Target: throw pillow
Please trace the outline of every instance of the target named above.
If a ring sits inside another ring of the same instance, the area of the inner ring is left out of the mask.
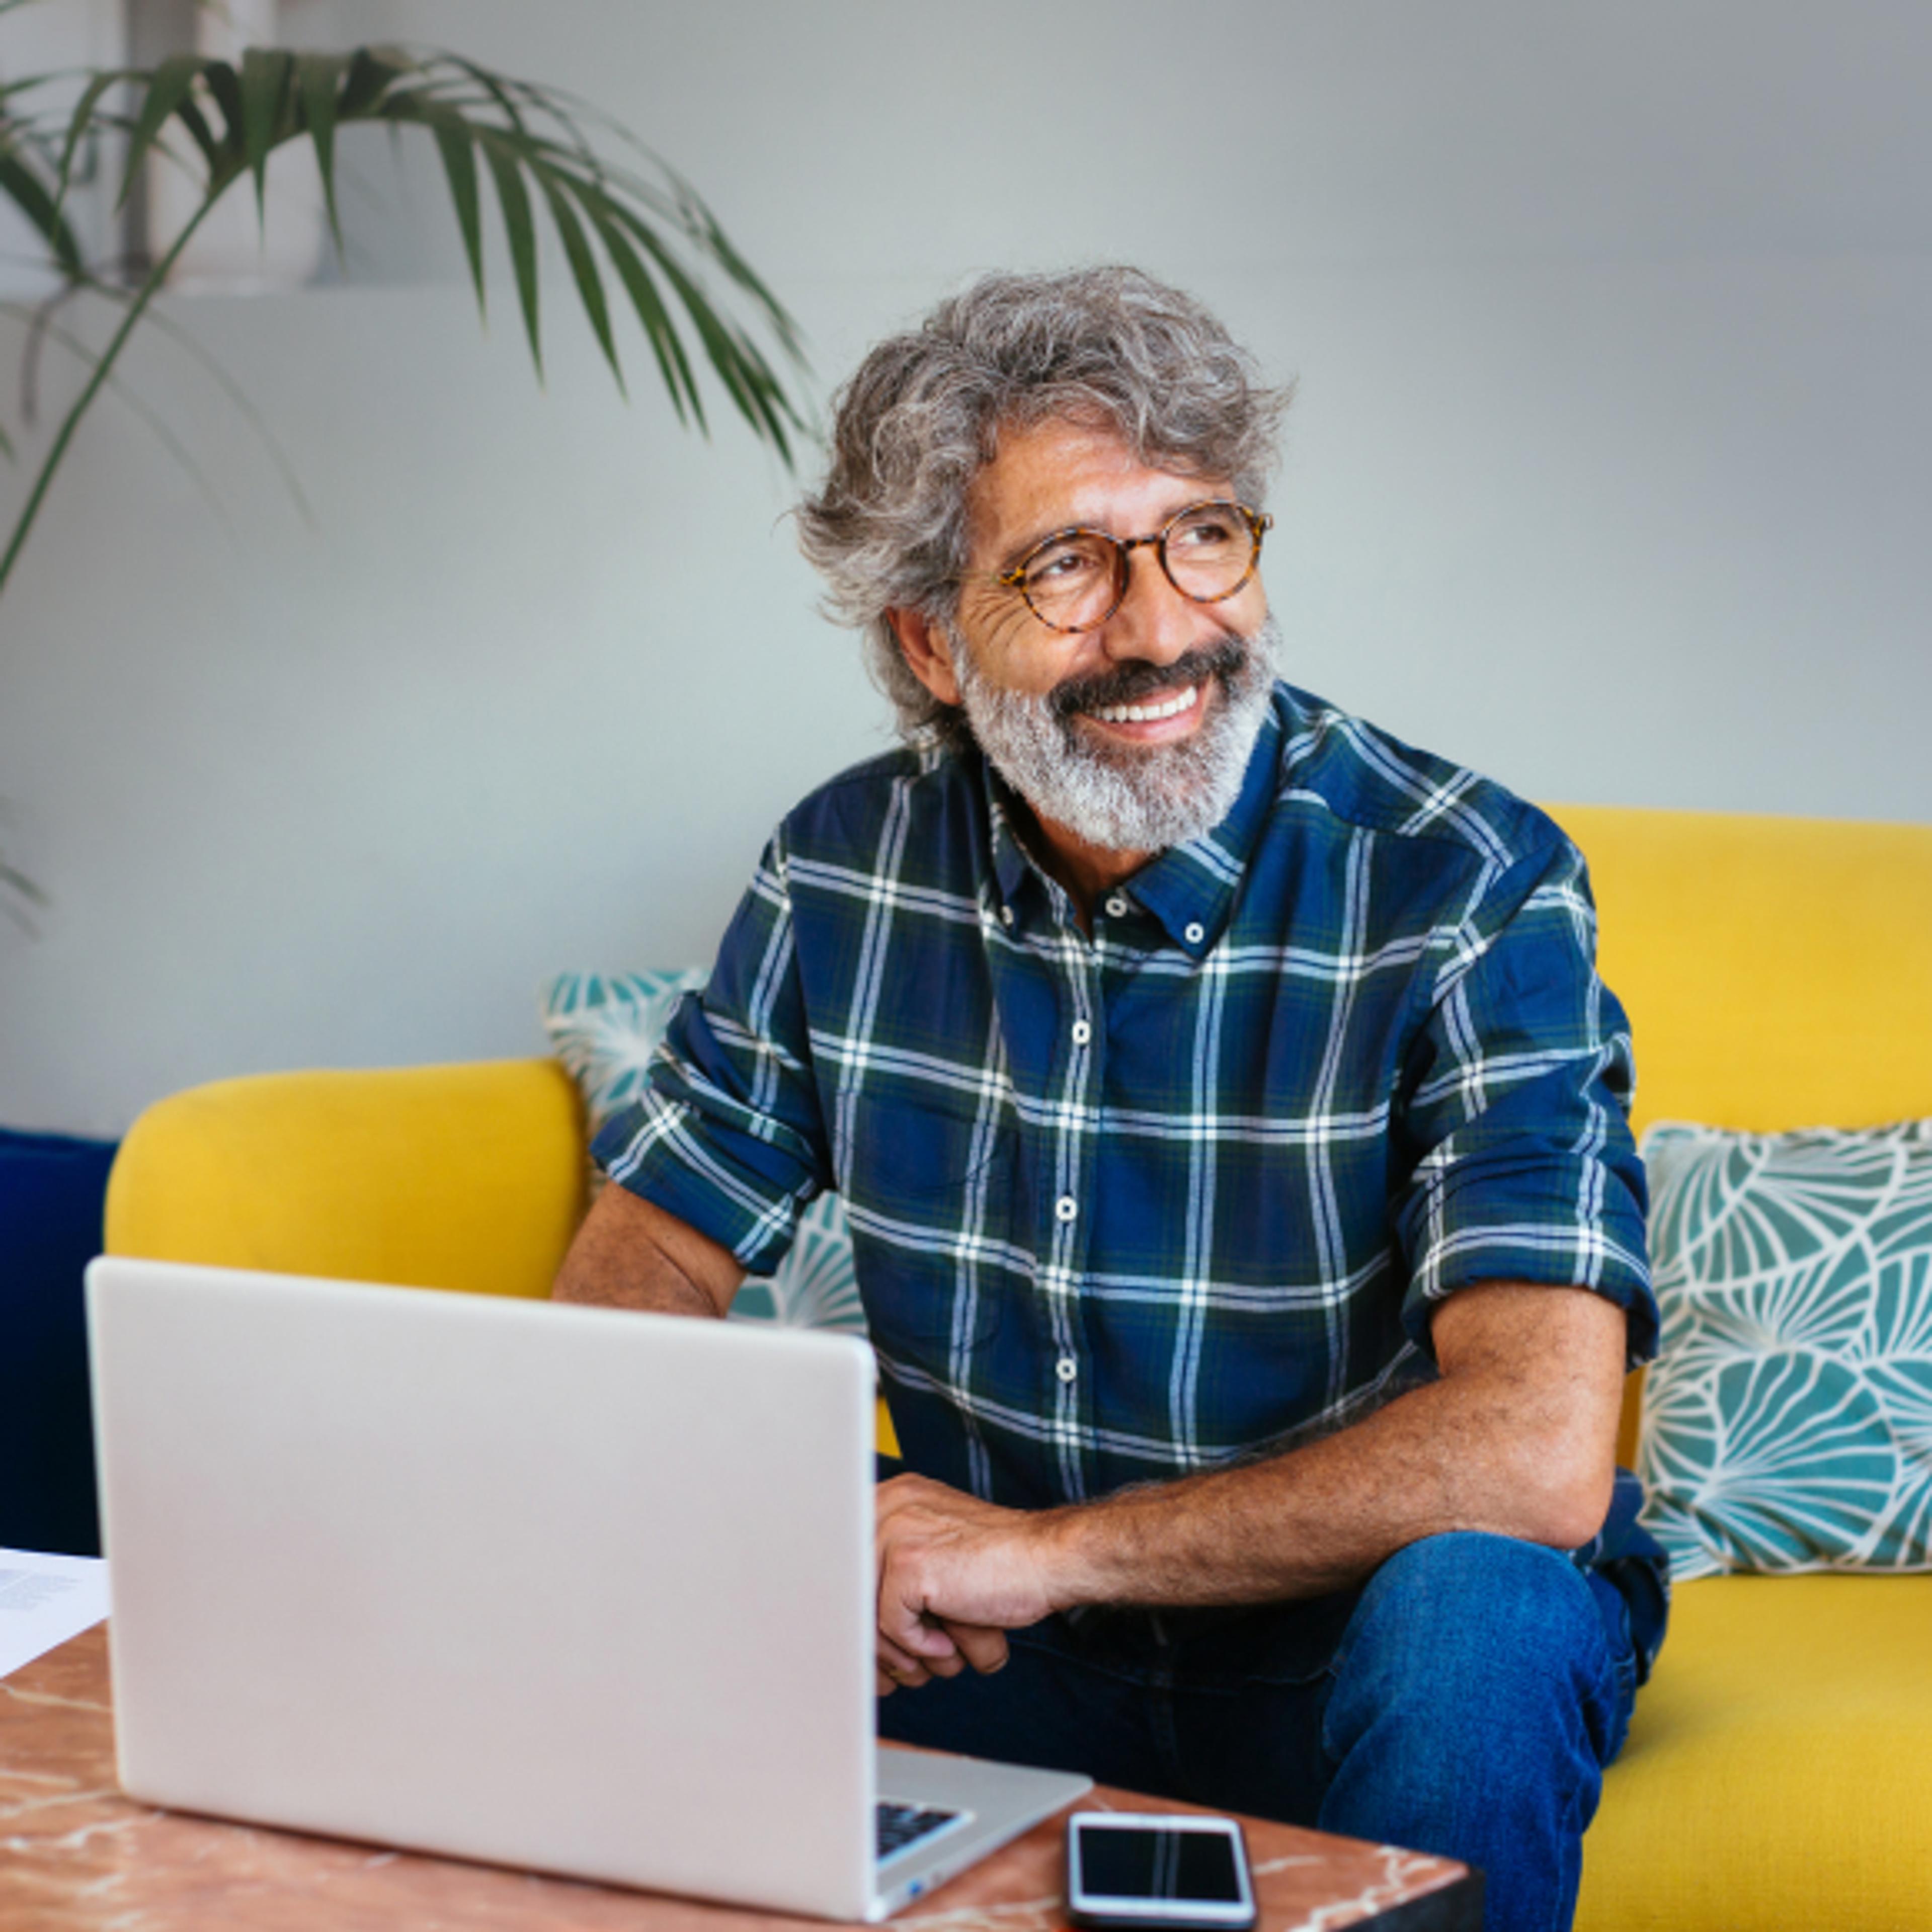
[[[93,1556],[100,1552],[83,1287],[84,1268],[102,1247],[104,1200],[116,1147],[114,1143],[0,1129],[0,1547]]]
[[[543,988],[539,1001],[542,1022],[551,1046],[572,1076],[584,1097],[592,1135],[611,1116],[640,1096],[650,1061],[683,993],[701,989],[709,976],[706,968],[689,968],[616,975],[572,974],[558,976]]]
[[[1653,1126],[1642,1144],[1653,1195],[1651,1234],[1663,1342],[1646,1384],[1637,1464],[1650,1493],[1645,1520],[1669,1551],[1678,1580],[1732,1570],[1932,1570],[1932,1120],[1856,1132],[1822,1129],[1760,1136],[1672,1124]]]
[[[556,976],[542,991],[539,1006],[550,1044],[583,1094],[592,1132],[640,1094],[650,1064],[678,1003],[687,992],[700,991],[709,976],[705,968],[692,968],[613,975],[572,974]],[[774,1276],[746,1281],[730,1310],[733,1318],[866,1332],[849,1236],[840,1197],[830,1193],[819,1196],[806,1210],[791,1250]]]

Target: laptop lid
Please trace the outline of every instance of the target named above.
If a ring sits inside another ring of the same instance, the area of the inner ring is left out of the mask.
[[[88,1292],[121,1780],[131,1796],[166,1805],[784,1910],[862,1919],[874,1905],[873,1367],[869,1348],[851,1337],[104,1257],[88,1269]]]

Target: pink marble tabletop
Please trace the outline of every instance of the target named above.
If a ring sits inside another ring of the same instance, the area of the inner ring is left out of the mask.
[[[802,1928],[812,1922],[165,1812],[124,1798],[116,1784],[105,1628],[97,1627],[0,1683],[0,1927],[5,1932],[218,1932],[374,1927],[489,1928],[493,1932],[632,1928],[632,1932],[752,1932],[758,1927]],[[1264,1821],[1244,1821],[1264,1932],[1334,1932],[1401,1906],[1398,1923],[1449,1925],[1461,1920],[1447,1894],[1466,1900],[1464,1868],[1448,1861]],[[903,1932],[1053,1932],[1066,1924],[1061,1820],[1054,1818],[890,1922]],[[1090,1802],[1100,1809],[1186,1809],[1103,1788]]]

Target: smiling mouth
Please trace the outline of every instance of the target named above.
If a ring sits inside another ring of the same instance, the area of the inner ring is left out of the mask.
[[[1118,704],[1094,708],[1088,715],[1099,722],[1112,724],[1160,722],[1192,710],[1199,701],[1201,686],[1192,684],[1179,692],[1160,701],[1132,704]]]
[[[1233,633],[1225,633],[1210,641],[1195,646],[1163,667],[1145,660],[1120,663],[1106,670],[1066,679],[1048,695],[1050,707],[1062,722],[1083,719],[1088,726],[1125,733],[1124,742],[1155,741],[1192,732],[1212,703],[1228,694],[1251,663],[1250,641]]]

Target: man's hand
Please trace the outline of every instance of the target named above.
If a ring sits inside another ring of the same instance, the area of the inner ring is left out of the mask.
[[[876,1568],[878,1580],[878,1687],[880,1694],[957,1674],[968,1665],[984,1673],[998,1670],[1007,1660],[1006,1631],[1036,1623],[1057,1607],[1050,1592],[1050,1546],[1045,1514],[1000,1508],[920,1475],[903,1474],[881,1484],[877,1492]]]

